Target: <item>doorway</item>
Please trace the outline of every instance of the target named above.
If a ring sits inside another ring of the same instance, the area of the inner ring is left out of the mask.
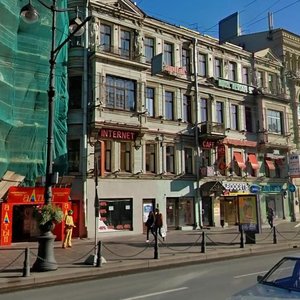
[[[34,207],[33,205],[14,205],[13,208],[13,216],[12,221],[13,219],[12,230],[12,242],[16,242],[35,241],[40,232],[36,221],[33,217],[33,213]]]
[[[155,199],[143,199],[142,217],[143,229],[143,233],[146,233],[147,231],[147,227],[145,226],[145,222],[146,222],[150,211],[153,211],[154,213],[155,207]]]

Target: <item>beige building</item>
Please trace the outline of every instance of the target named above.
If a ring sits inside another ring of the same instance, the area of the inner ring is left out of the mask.
[[[288,183],[286,163],[289,151],[294,148],[292,126],[292,112],[282,77],[282,63],[269,48],[252,53],[230,43],[220,44],[217,39],[149,17],[130,1],[90,1],[86,12],[93,16],[93,22],[88,29],[86,40],[73,40],[69,53],[70,110],[69,115],[69,173],[75,177],[71,198],[79,200],[81,235],[85,234],[85,226],[89,237],[95,233],[95,205],[98,216],[97,232],[124,233],[141,233],[149,210],[159,208],[163,215],[164,224],[169,229],[197,228],[201,225],[211,226],[232,225],[239,223],[239,196],[257,195],[261,221],[266,222],[265,213],[267,206],[273,206],[277,218],[285,218],[294,210],[284,198]],[[150,65],[154,57],[159,62],[160,54],[163,64]],[[261,81],[265,90],[261,91]],[[255,192],[253,186],[259,187]]]

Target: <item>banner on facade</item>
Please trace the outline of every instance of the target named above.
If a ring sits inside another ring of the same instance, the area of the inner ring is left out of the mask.
[[[299,154],[291,154],[289,157],[289,176],[293,178],[300,178],[300,161]]]

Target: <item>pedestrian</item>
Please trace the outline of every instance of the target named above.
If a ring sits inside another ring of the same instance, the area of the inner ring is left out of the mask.
[[[269,224],[272,229],[273,227],[274,212],[273,209],[270,207],[268,207],[267,212],[267,219]]]
[[[65,234],[63,243],[62,248],[71,247],[72,247],[72,236],[73,228],[75,228],[76,227],[73,220],[73,210],[69,210],[68,213],[65,218],[65,223],[64,234]]]
[[[149,242],[149,233],[151,230],[152,235],[155,236],[154,227],[155,223],[155,219],[154,212],[152,211],[150,211],[148,215],[147,222],[146,220],[145,225],[147,228],[147,235],[146,242]]]
[[[162,230],[161,232],[163,225],[163,219],[162,215],[159,210],[158,208],[156,209],[155,210],[155,231],[156,237],[158,233],[162,238],[164,242],[165,238],[162,234]]]

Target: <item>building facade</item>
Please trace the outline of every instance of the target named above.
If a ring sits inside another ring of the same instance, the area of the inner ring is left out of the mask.
[[[246,51],[242,47],[228,43],[219,44],[219,40],[179,26],[174,26],[148,16],[130,1],[90,1],[86,12],[94,17],[88,29],[86,40],[73,40],[69,52],[69,88],[70,94],[69,127],[69,174],[75,176],[71,197],[79,208],[80,235],[92,236],[94,232],[127,233],[141,233],[149,210],[159,208],[163,215],[164,223],[168,230],[212,226],[235,225],[239,223],[239,196],[256,194],[258,200],[261,223],[266,222],[266,208],[272,205],[277,219],[285,219],[294,212],[294,206],[285,199],[289,183],[287,168],[288,153],[295,148],[294,139],[292,111],[282,76],[283,68],[281,60],[268,48],[253,52]],[[262,79],[266,84],[264,93],[259,89]],[[259,186],[255,192],[252,186]]]

